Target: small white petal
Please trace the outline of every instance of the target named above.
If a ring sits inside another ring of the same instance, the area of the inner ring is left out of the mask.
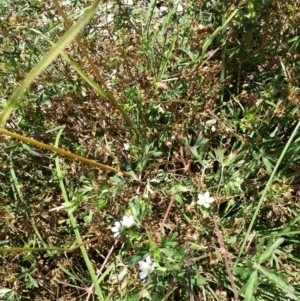
[[[123,226],[121,222],[117,221],[116,223],[115,221],[115,224],[111,229],[112,232],[114,232],[114,237],[117,237],[119,235],[123,228]]]
[[[147,277],[147,275],[153,272],[156,266],[156,263],[153,263],[150,256],[148,255],[146,259],[146,261],[140,261],[138,262],[140,270],[141,270],[140,277],[140,279],[143,279]]]
[[[214,198],[209,196],[209,192],[205,192],[204,194],[200,194],[198,195],[198,199],[197,204],[198,204],[205,207],[205,208],[209,208],[211,203],[215,202],[214,201]]]
[[[168,8],[163,6],[162,5],[159,9],[160,13],[163,13],[168,11]]]
[[[198,199],[197,203],[200,205],[202,205],[204,202],[204,198],[202,194],[200,194],[198,195]]]
[[[121,228],[122,226],[121,222],[117,221],[116,223],[115,221],[115,227]]]
[[[147,277],[148,273],[147,271],[143,270],[140,274],[140,278],[141,280]]]
[[[134,217],[132,216],[126,217],[128,216],[124,216],[123,219],[122,224],[124,227],[128,227],[128,228],[132,226],[134,223]]]
[[[123,145],[123,149],[127,151],[129,150],[130,146],[128,143],[124,143]]]
[[[148,255],[146,259],[146,261],[150,266],[152,263],[150,256]]]
[[[179,4],[176,11],[178,12],[176,13],[182,13],[184,9],[182,5],[180,4]]]
[[[204,199],[208,199],[209,197],[209,192],[205,192],[203,196],[204,196]]]
[[[143,261],[139,261],[138,264],[139,264],[139,268],[142,270],[144,270],[148,268],[148,263]]]

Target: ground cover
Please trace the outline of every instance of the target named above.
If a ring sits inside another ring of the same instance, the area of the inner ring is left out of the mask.
[[[295,1],[152,1],[95,3],[84,1],[14,1],[0,1],[0,97],[1,107],[0,124],[0,206],[2,214],[0,220],[0,297],[5,300],[299,300],[299,134],[299,35],[300,11]]]

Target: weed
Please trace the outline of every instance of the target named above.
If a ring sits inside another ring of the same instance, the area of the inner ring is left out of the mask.
[[[1,279],[0,297],[6,300],[40,299],[59,300],[87,300],[92,296],[96,300],[298,300],[300,295],[299,280],[299,140],[297,136],[299,125],[299,11],[293,1],[151,1],[115,1],[104,3],[81,1],[47,2],[19,0],[0,2],[0,100],[1,108],[0,205],[3,213],[0,222],[0,245]]]

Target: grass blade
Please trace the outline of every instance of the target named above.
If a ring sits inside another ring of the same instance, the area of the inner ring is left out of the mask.
[[[96,0],[94,4],[88,9],[86,11],[83,17],[74,24],[59,40],[39,62],[34,68],[29,72],[19,88],[14,92],[9,101],[3,110],[0,116],[0,127],[6,122],[17,103],[18,100],[22,97],[26,90],[34,80],[38,76],[56,59],[61,52],[80,32],[86,25],[96,12],[97,5],[101,0]]]

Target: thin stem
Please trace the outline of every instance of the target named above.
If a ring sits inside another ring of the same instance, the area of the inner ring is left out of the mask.
[[[82,253],[85,262],[92,280],[94,284],[96,292],[100,301],[104,301],[105,300],[99,285],[97,281],[96,275],[94,269],[83,244],[83,242],[74,216],[72,212],[69,212],[70,221],[72,226],[78,243],[81,244],[80,249]],[[62,173],[60,168],[59,157],[56,157],[55,160],[57,173],[60,185],[64,200],[67,203],[69,203],[68,197],[64,186],[63,180]],[[63,130],[61,128],[57,135],[55,143],[56,147],[58,146],[60,136]]]
[[[213,215],[213,220],[215,227],[219,244],[221,248],[224,259],[227,272],[232,288],[234,295],[235,300],[239,301],[240,300],[238,295],[237,290],[233,277],[230,267],[228,259],[228,252],[225,247],[223,241],[218,225],[216,219],[215,215]]]
[[[88,159],[72,153],[64,150],[60,148],[40,142],[34,139],[23,136],[9,131],[2,128],[0,128],[0,133],[15,138],[24,142],[26,142],[39,147],[47,149],[56,153],[58,153],[66,157],[77,160],[90,165],[102,168],[103,169],[116,173],[121,173],[126,176],[131,177],[129,173],[124,171],[120,171],[114,168],[97,162],[93,160]]]

